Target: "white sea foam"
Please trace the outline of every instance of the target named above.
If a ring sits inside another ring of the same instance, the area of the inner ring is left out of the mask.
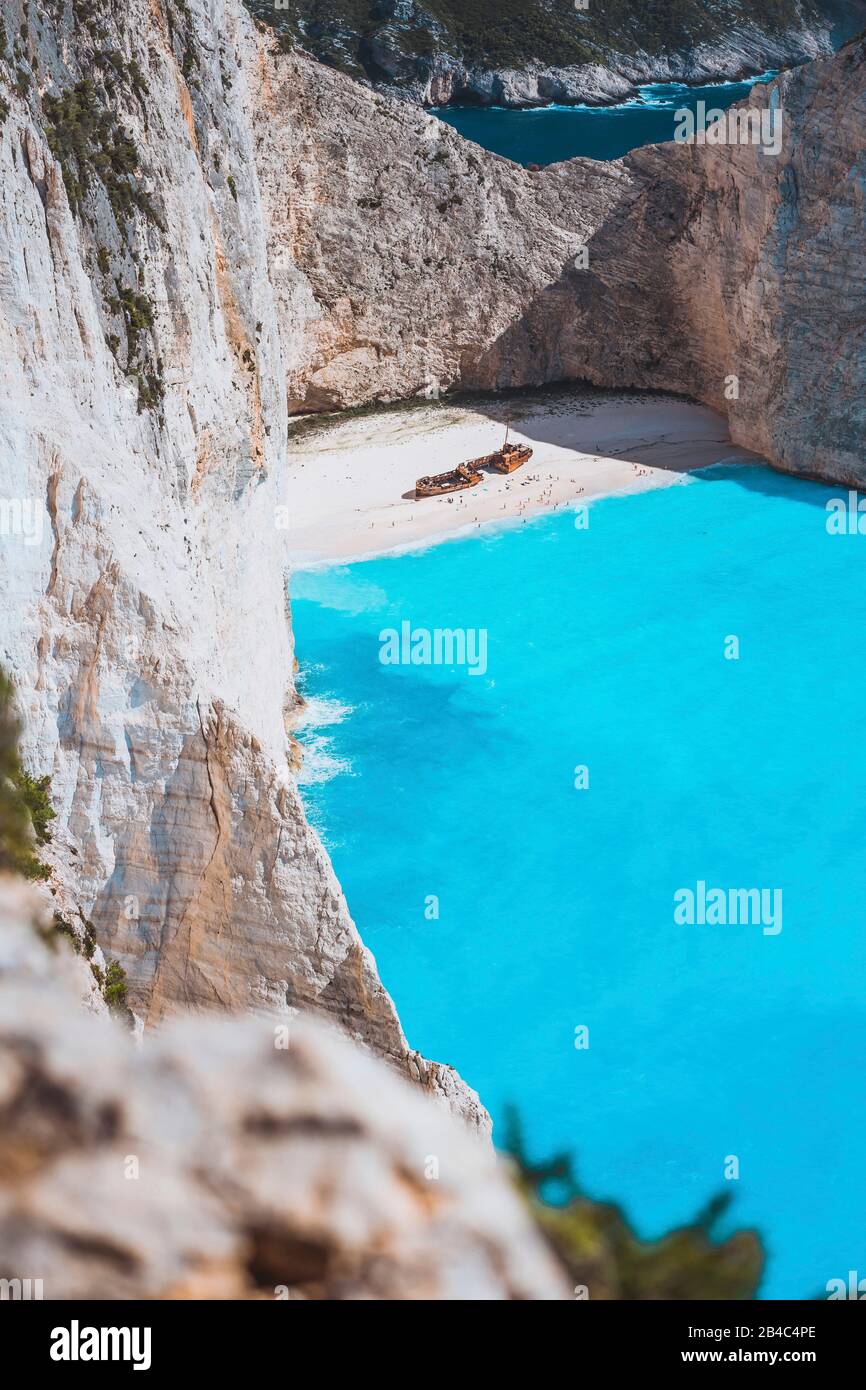
[[[342,703],[332,696],[317,696],[306,700],[304,707],[299,713],[295,728],[300,729],[311,729],[324,728],[342,723],[353,711],[353,707]],[[316,674],[316,668],[306,667],[303,675]]]
[[[351,762],[334,752],[332,739],[321,731],[341,724],[353,713],[353,708],[328,695],[310,698],[299,713],[295,726],[303,752],[303,760],[297,781],[302,786],[316,785],[353,772]],[[309,675],[314,668],[307,667],[304,675]]]
[[[550,112],[586,112],[604,115],[628,110],[671,109],[674,101],[697,90],[704,91],[717,91],[722,95],[733,87],[770,83],[778,74],[777,70],[769,69],[756,76],[713,83],[688,84],[674,81],[642,84],[637,85],[635,94],[619,102],[607,104],[591,103],[553,103],[537,108],[530,108],[519,113],[522,119]],[[513,108],[489,107],[484,110],[503,112],[513,111]]]
[[[303,760],[297,780],[299,786],[310,786],[322,784],[342,775],[352,774],[352,766],[350,761],[339,756],[334,753],[331,740],[323,736],[315,736],[301,740],[303,748]]]

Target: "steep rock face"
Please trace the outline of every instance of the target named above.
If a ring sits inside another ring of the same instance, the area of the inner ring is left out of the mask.
[[[298,55],[267,61],[269,90],[257,108],[257,154],[271,231],[271,271],[284,315],[293,325],[286,361],[290,410],[336,408],[454,387],[511,388],[577,377],[610,387],[647,387],[680,391],[728,414],[733,439],[784,468],[851,482],[864,481],[864,275],[863,192],[866,175],[866,46],[861,39],[831,58],[800,69],[752,92],[751,104],[779,103],[783,111],[782,153],[772,157],[753,145],[651,147],[610,165],[577,158],[534,174],[484,152],[423,113],[389,101]],[[588,269],[575,262],[581,244],[588,250]],[[725,394],[730,377],[738,377],[738,396]],[[275,134],[276,110],[287,118]]]
[[[607,104],[628,98],[641,84],[675,82],[698,84],[733,81],[771,69],[782,69],[832,52],[831,25],[817,21],[812,28],[803,24],[782,33],[770,33],[750,21],[733,26],[729,37],[696,44],[679,52],[659,53],[608,51],[596,62],[559,66],[531,60],[521,67],[481,67],[467,64],[457,53],[442,53],[424,62],[401,61],[387,46],[387,36],[371,54],[378,72],[377,89],[428,106],[459,104],[520,108],[559,104]]]
[[[754,145],[703,148],[663,146],[636,152],[625,163],[640,193],[617,211],[590,246],[590,271],[580,285],[577,311],[563,328],[559,344],[566,372],[601,382],[680,389],[727,413],[732,437],[783,469],[859,485],[866,481],[866,344],[866,43],[859,41],[833,58],[780,77],[768,93],[752,93],[752,106],[776,99],[783,112],[783,147],[778,157],[766,156]]]
[[[137,1047],[129,1037],[85,1016],[78,1003],[73,957],[60,949],[48,956],[27,919],[32,910],[20,889],[0,879],[0,1279],[42,1278],[45,1299],[237,1298],[420,1299],[556,1299],[568,1297],[565,1278],[488,1146],[479,1144],[428,1099],[322,1027],[305,1020],[286,1026],[264,1018],[175,1020]]]
[[[31,74],[29,86],[1,85],[8,112],[0,132],[0,492],[4,501],[0,590],[0,661],[15,677],[30,767],[49,774],[57,818],[51,859],[60,889],[94,921],[101,944],[127,968],[133,1011],[152,1023],[178,1008],[243,1008],[285,1014],[317,1008],[482,1127],[487,1121],[474,1095],[450,1072],[411,1053],[316,836],[306,823],[292,773],[286,718],[294,702],[282,535],[276,523],[285,450],[286,403],[280,330],[268,273],[266,228],[250,133],[252,97],[245,73],[256,70],[257,47],[248,15],[236,4],[133,0],[121,10],[106,5],[85,24],[66,4],[4,7],[13,60]],[[84,77],[93,81],[99,111],[110,110],[112,129],[98,125]]]
[[[282,320],[290,411],[342,408],[465,384],[478,378],[478,364],[547,287],[558,281],[582,244],[594,236],[629,181],[620,165],[575,161],[539,176],[483,151],[435,118],[366,89],[301,54],[281,55],[266,39],[254,109],[257,166],[268,219],[270,268]]]

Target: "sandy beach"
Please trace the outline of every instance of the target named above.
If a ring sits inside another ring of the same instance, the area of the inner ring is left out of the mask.
[[[685,472],[730,459],[754,460],[754,455],[731,444],[725,421],[711,410],[668,396],[564,390],[515,397],[424,403],[325,420],[306,420],[290,427],[288,475],[279,525],[286,531],[291,568],[309,568],[427,544],[491,524],[521,524],[543,512],[573,508],[600,497],[675,485]],[[485,474],[482,485],[445,496],[415,500],[414,483],[422,475],[439,473],[499,448],[510,417],[510,439],[533,447],[533,458],[511,476]]]

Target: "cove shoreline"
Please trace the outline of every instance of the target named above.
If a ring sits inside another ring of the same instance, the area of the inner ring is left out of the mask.
[[[600,94],[597,100],[589,100],[585,97],[575,101],[557,100],[517,105],[504,105],[495,102],[477,103],[452,101],[445,103],[424,104],[423,109],[429,114],[443,119],[442,113],[485,112],[512,113],[516,114],[549,111],[573,112],[577,111],[609,113],[618,109],[626,110],[643,108],[652,104],[643,100],[643,93],[658,89],[675,88],[683,92],[707,89],[725,89],[749,83],[755,84],[772,81],[782,71],[790,70],[769,68],[757,69],[750,66],[735,77],[714,78],[707,80],[700,78],[659,78],[635,83],[628,91],[608,97]]]
[[[731,441],[725,420],[711,410],[677,397],[645,393],[563,389],[504,397],[405,405],[331,419],[319,426],[307,420],[302,436],[289,440],[289,466],[277,525],[285,532],[289,571],[309,570],[413,551],[494,528],[513,528],[549,513],[572,510],[598,499],[675,485],[692,472],[717,464],[764,462]],[[514,474],[487,476],[479,487],[441,496],[415,499],[415,479],[491,452],[500,445],[510,420],[510,439],[533,447],[533,457]]]

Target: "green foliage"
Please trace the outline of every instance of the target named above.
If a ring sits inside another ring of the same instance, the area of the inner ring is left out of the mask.
[[[190,33],[191,12],[185,0],[172,0],[164,6],[164,14],[173,50],[178,59],[183,77],[188,84],[194,81],[199,65],[197,52]]]
[[[142,102],[147,94],[145,79],[136,60],[127,60],[117,48],[103,47],[95,53],[92,66],[98,80],[86,77],[58,95],[43,98],[49,146],[60,164],[71,205],[83,218],[87,193],[99,186],[103,187],[119,230],[122,247],[134,261],[138,259],[131,245],[128,224],[137,211],[160,228],[161,223],[138,173],[139,157],[134,141],[122,130],[106,100],[120,86]],[[121,358],[120,337],[112,331],[106,339],[123,372],[136,384],[138,411],[158,408],[165,394],[161,362],[154,362],[142,337],[153,327],[154,311],[149,296],[115,279],[116,293],[105,298],[108,310],[123,320],[126,342],[126,354]],[[95,18],[97,6],[82,0],[75,0],[76,20],[88,27]],[[108,247],[100,245],[95,256],[100,274],[107,276],[111,266]]]
[[[76,954],[83,955],[88,961],[92,960],[96,946],[95,930],[92,923],[80,914],[83,931],[80,937],[70,923],[59,914],[55,912],[53,920],[54,929],[57,934],[63,936],[69,940]],[[91,965],[92,972],[101,977],[102,973],[97,966]]]
[[[76,954],[83,957],[89,962],[92,975],[110,1010],[132,1022],[132,1016],[128,1004],[128,989],[126,975],[123,967],[118,960],[110,960],[105,971],[92,959],[97,944],[93,924],[80,914],[84,933],[79,935],[70,923],[56,912],[53,919],[54,933],[68,940]]]
[[[84,956],[89,960],[92,958],[96,945],[95,930],[93,924],[88,920],[83,920],[84,927],[82,948]]]
[[[117,295],[108,299],[108,303],[113,312],[123,316],[126,328],[130,355],[135,354],[138,333],[152,327],[154,321],[152,304],[148,297],[116,281]]]
[[[34,852],[35,846],[47,843],[51,838],[48,824],[55,814],[49,802],[49,778],[34,779],[21,768],[18,752],[19,727],[14,715],[12,686],[7,676],[0,670],[0,870],[17,872],[32,880],[46,880],[50,873]]]
[[[136,59],[131,59],[127,65],[126,71],[132,90],[139,99],[144,100],[147,95],[147,89],[144,76]]]
[[[50,869],[30,850],[19,857],[13,867],[27,879],[34,882],[47,882],[50,877]]]
[[[156,372],[144,370],[136,374],[136,379],[138,392],[137,399],[137,408],[140,414],[145,409],[157,409],[164,398],[164,381],[162,373],[162,364],[159,362]]]
[[[111,960],[108,965],[105,977],[103,992],[104,997],[109,1007],[113,1012],[124,1013],[128,1012],[127,993],[127,983],[125,971],[119,961]]]
[[[741,1231],[724,1239],[717,1238],[717,1229],[731,1202],[730,1192],[715,1199],[689,1224],[653,1241],[644,1241],[636,1234],[619,1205],[592,1201],[580,1191],[569,1154],[559,1154],[546,1163],[532,1163],[528,1157],[516,1112],[510,1111],[507,1123],[505,1147],[516,1163],[519,1183],[537,1223],[565,1267],[573,1286],[587,1289],[591,1299],[646,1300],[739,1300],[755,1298],[761,1278],[764,1258],[761,1243],[755,1232]],[[555,1186],[558,1202],[549,1199],[551,1186]]]
[[[100,20],[99,16],[100,0],[72,0],[72,6],[75,22],[78,27],[83,28],[94,38],[99,36],[100,30]]]
[[[142,350],[141,335],[152,328],[154,320],[153,306],[148,296],[115,280],[117,294],[106,299],[111,312],[123,316],[126,336],[126,361],[124,369],[127,375],[135,381],[137,388],[137,407],[139,411],[158,408],[164,396],[164,382],[162,361],[158,359],[155,365],[144,358]],[[117,358],[120,345],[116,335],[109,335],[109,345]]]
[[[85,196],[93,181],[102,183],[119,226],[123,226],[136,210],[158,224],[158,218],[137,174],[138,156],[135,144],[118,125],[113,114],[100,99],[94,82],[88,78],[80,81],[57,97],[46,95],[44,101],[48,140],[52,153],[60,162],[69,200],[75,210],[80,213]]]
[[[237,190],[236,183],[232,175],[228,175],[226,182],[232,197],[237,202]]]
[[[118,86],[126,87],[137,97],[142,100],[146,97],[147,89],[139,64],[134,59],[127,62],[122,53],[115,49],[106,49],[97,53],[94,58],[94,64],[105,73],[105,86],[112,93]]]
[[[323,61],[355,75],[362,72],[374,80],[387,77],[374,60],[372,40],[384,41],[393,53],[424,62],[439,52],[455,55],[471,66],[494,68],[523,68],[530,60],[556,67],[602,60],[611,52],[632,53],[641,50],[654,57],[716,39],[739,24],[756,23],[777,31],[797,20],[797,0],[624,0],[592,0],[587,10],[577,11],[572,0],[422,0],[407,21],[394,20],[375,0],[290,0],[289,9],[275,11],[271,0],[244,0],[251,12],[279,32],[281,48],[299,42]],[[830,0],[815,0],[812,8],[828,12]]]
[[[67,939],[76,953],[80,953],[80,948],[78,938],[71,924],[62,917],[59,913],[55,913],[53,919],[54,930],[58,935]]]
[[[52,840],[48,824],[57,815],[50,804],[50,777],[33,778],[20,767],[13,776],[13,781],[28,811],[37,845],[44,845]]]
[[[131,1029],[134,1024],[134,1018],[128,1003],[128,988],[126,975],[123,967],[118,960],[111,960],[108,964],[104,978],[101,982],[102,992],[110,1010],[117,1018],[122,1019]]]
[[[392,18],[376,0],[292,0],[287,9],[275,11],[271,0],[244,0],[254,15],[277,32],[282,50],[300,42],[323,62],[353,75],[388,81],[390,75],[375,64],[373,40],[423,65],[438,53],[449,53],[475,68],[523,68],[532,61],[553,67],[602,61],[611,54],[643,51],[653,57],[713,41],[741,24],[759,24],[775,32],[798,19],[797,0],[616,0],[591,1],[587,10],[574,10],[574,0],[424,0],[404,22]],[[806,0],[806,7],[825,14],[831,10],[830,0]]]

